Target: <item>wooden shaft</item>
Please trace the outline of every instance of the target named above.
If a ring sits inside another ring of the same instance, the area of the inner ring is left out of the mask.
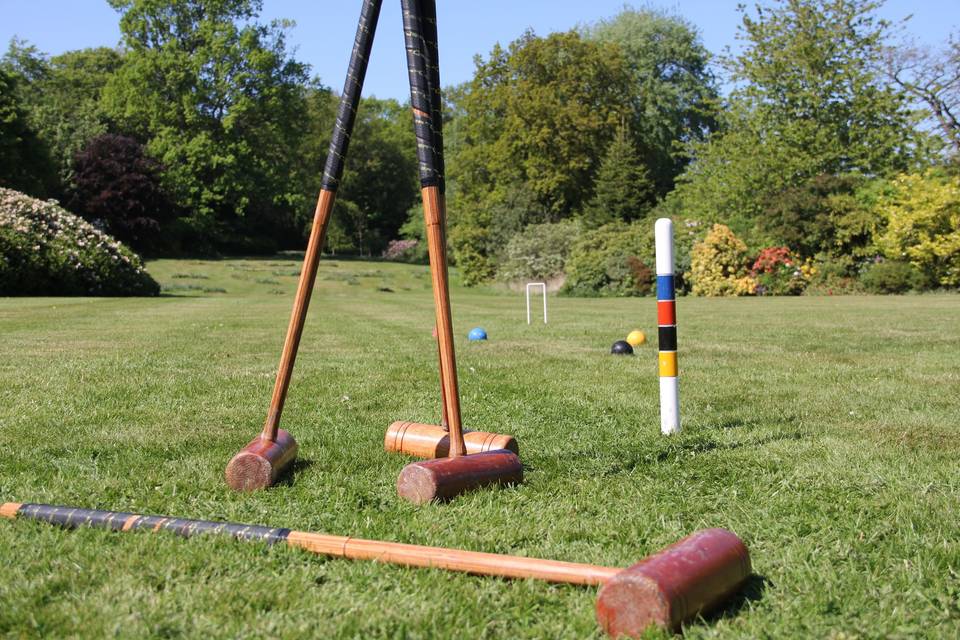
[[[443,361],[440,356],[439,341],[437,343],[438,370],[440,385],[441,413],[440,425],[444,431],[449,431],[449,423],[447,417],[445,394],[445,390],[443,370]],[[436,328],[434,328],[434,338],[437,338]]]
[[[263,440],[276,441],[281,415],[291,378],[294,365],[316,276],[319,259],[327,227],[336,197],[336,192],[324,189],[320,193],[296,294],[293,308],[285,340],[269,410],[261,436]]]
[[[37,504],[6,503],[0,506],[0,517],[38,520],[70,528],[89,526],[121,531],[168,531],[188,537],[202,532],[274,544],[285,540],[289,546],[328,556],[377,561],[408,566],[427,567],[509,578],[535,578],[553,582],[589,585],[603,584],[618,573],[620,569],[584,564],[408,544],[377,541],[349,537],[294,531],[288,529],[188,519]]]
[[[440,356],[439,341],[438,342],[438,356],[441,398],[441,426],[445,431],[449,431],[449,420],[447,414],[443,368],[443,360]],[[447,246],[446,237],[446,223],[447,215],[445,194],[440,192],[438,196],[440,217],[441,222],[440,226],[443,237],[442,247],[444,252],[444,262],[446,265],[446,250]],[[433,334],[436,336],[436,327]]]
[[[407,566],[435,568],[483,575],[522,579],[531,578],[553,582],[586,585],[601,585],[618,573],[620,569],[584,564],[426,546],[378,541],[293,531],[287,539],[289,545],[320,554],[355,559],[371,560]]]
[[[422,195],[434,298],[441,367],[442,389],[450,437],[449,458],[467,454],[463,439],[451,313],[450,309],[448,275],[445,244],[444,217],[442,197],[437,186],[424,186],[422,190]]]

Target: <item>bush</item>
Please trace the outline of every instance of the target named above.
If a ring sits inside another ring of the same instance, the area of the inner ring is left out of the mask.
[[[922,289],[926,283],[926,279],[922,272],[910,263],[889,260],[876,262],[867,266],[864,270],[860,280],[868,292],[882,294],[891,294],[904,293],[908,291]]]
[[[58,206],[54,201],[41,201],[12,190],[0,188],[0,295],[94,295],[111,296],[134,295],[158,295],[160,286],[146,272],[139,257],[116,240]]]
[[[506,282],[539,280],[546,281],[562,275],[571,251],[580,233],[580,227],[578,223],[571,221],[537,224],[529,225],[521,232],[510,239],[500,259],[497,274],[498,279]]]
[[[748,295],[755,293],[756,282],[747,272],[747,247],[733,232],[729,227],[715,223],[702,242],[695,245],[692,250],[690,276],[693,294],[705,296]]]
[[[757,295],[799,295],[805,288],[813,269],[809,264],[803,265],[788,247],[771,247],[762,250],[752,266],[751,275],[757,282],[756,291]]]
[[[931,170],[923,175],[902,175],[890,181],[889,190],[880,197],[878,208],[886,222],[886,228],[877,239],[877,244],[888,259],[895,261],[907,261],[938,285],[948,287],[960,287],[960,181],[954,176]],[[892,274],[897,267],[884,267]],[[900,268],[901,275],[907,273]]]
[[[573,296],[625,296],[646,295],[652,292],[655,280],[654,270],[650,267],[654,264],[654,240],[652,228],[649,224],[638,222],[628,225],[622,222],[615,222],[583,234],[573,246],[566,268],[567,277],[562,292]]]
[[[811,270],[809,283],[804,291],[804,295],[838,295],[863,293],[864,287],[856,278],[857,264],[853,256],[840,256],[830,257],[825,254],[819,254],[816,259]]]
[[[406,240],[391,240],[388,244],[387,248],[383,251],[382,256],[385,260],[403,262],[418,262],[418,245],[421,244],[419,240],[412,239]]]

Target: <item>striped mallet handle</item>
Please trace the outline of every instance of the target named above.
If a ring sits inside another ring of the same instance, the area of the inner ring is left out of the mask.
[[[534,578],[553,582],[601,586],[596,605],[598,622],[611,635],[639,635],[651,624],[676,629],[685,621],[719,604],[738,589],[752,573],[749,553],[743,542],[732,532],[722,529],[701,530],[624,570],[593,565],[371,540],[296,531],[286,528],[280,528],[38,504],[7,503],[0,505],[0,517],[35,520],[70,528],[87,526],[119,531],[166,531],[186,537],[204,533],[275,544],[280,543],[326,556],[371,560],[408,566],[433,568],[509,578]]]
[[[660,218],[655,223],[656,278],[658,322],[658,360],[660,395],[661,431],[665,434],[677,433],[680,429],[676,312],[674,271],[674,246],[672,221],[668,218]]]

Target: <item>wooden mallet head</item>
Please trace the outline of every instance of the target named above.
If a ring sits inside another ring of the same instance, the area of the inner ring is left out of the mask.
[[[273,485],[295,460],[298,450],[298,445],[290,433],[278,428],[275,440],[271,440],[262,434],[258,436],[232,458],[226,469],[226,481],[231,488],[238,491],[250,491],[266,488]]]
[[[518,456],[510,450],[495,450],[480,453],[415,462],[407,465],[401,472],[397,481],[397,491],[399,496],[416,504],[447,500],[469,490],[495,484],[506,485],[523,483],[523,468]]]
[[[751,563],[747,547],[733,532],[716,528],[698,531],[615,575],[600,588],[596,604],[596,615],[599,623],[609,635],[637,637],[652,625],[676,631],[683,623],[723,603],[745,583],[751,572]]]
[[[396,421],[388,427],[384,440],[384,447],[387,452],[404,454],[422,458],[439,458],[448,456],[450,444],[450,431],[439,425],[426,424],[406,421]],[[487,432],[466,430],[463,434],[467,454],[505,449],[519,455],[518,443],[513,436]]]

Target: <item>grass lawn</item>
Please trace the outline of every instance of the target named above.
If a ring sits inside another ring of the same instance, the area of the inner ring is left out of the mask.
[[[522,295],[455,287],[452,291],[465,426],[516,435],[528,477],[523,487],[475,492],[444,505],[412,506],[395,497],[395,478],[408,460],[382,451],[384,429],[393,419],[436,421],[439,399],[427,268],[329,260],[322,264],[283,422],[300,442],[301,457],[293,475],[274,489],[249,495],[232,494],[221,477],[227,461],[260,429],[268,403],[300,266],[293,258],[263,260],[157,261],[148,266],[168,294],[156,299],[0,299],[0,501],[39,502],[254,523],[362,537],[623,566],[701,527],[726,526],[747,540],[756,573],[745,596],[724,611],[686,626],[686,638],[946,638],[960,635],[960,295],[678,300],[683,433],[667,439],[659,434],[655,344],[642,347],[634,358],[608,356],[609,345],[637,326],[655,335],[653,299],[550,299],[550,325],[526,325]],[[505,580],[315,557],[295,550],[217,539],[67,531],[25,521],[0,523],[0,635],[64,637],[580,638],[601,636],[593,618],[594,589]],[[487,343],[467,343],[466,332],[479,324],[491,335]]]

